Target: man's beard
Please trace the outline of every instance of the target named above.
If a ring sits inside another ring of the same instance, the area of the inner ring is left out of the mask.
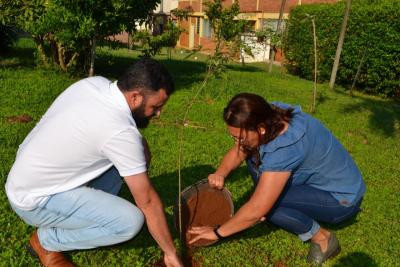
[[[151,116],[150,118],[146,117],[144,113],[145,105],[143,102],[138,109],[134,112],[132,112],[132,116],[135,121],[137,128],[143,129],[147,127],[149,124]]]

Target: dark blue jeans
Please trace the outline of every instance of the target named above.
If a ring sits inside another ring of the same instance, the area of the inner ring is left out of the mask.
[[[305,241],[310,239],[319,231],[320,227],[316,221],[334,224],[340,223],[356,215],[360,210],[362,198],[353,205],[349,207],[342,204],[328,192],[306,185],[300,185],[294,186],[289,182],[271,210],[266,216],[267,221],[290,232],[297,234],[301,240]],[[255,187],[258,182],[258,176],[248,162],[249,170],[251,174]]]
[[[305,241],[311,238],[320,228],[320,227],[317,221],[322,222],[336,224],[344,221],[356,215],[360,210],[361,199],[356,203],[350,207],[344,206],[327,191],[323,191],[307,185],[293,186],[289,185],[283,192],[271,211],[267,215],[267,220],[272,223],[290,232],[297,234],[301,240]]]

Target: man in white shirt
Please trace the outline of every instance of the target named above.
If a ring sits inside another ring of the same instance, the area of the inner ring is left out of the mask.
[[[156,61],[144,58],[132,65],[120,79],[114,83],[102,77],[93,77],[78,81],[65,90],[53,103],[39,122],[20,145],[15,162],[9,174],[6,185],[6,192],[13,209],[25,222],[39,228],[33,234],[29,242],[30,252],[38,256],[44,266],[74,266],[61,252],[70,250],[87,249],[119,243],[133,238],[140,230],[145,220],[149,231],[164,253],[164,261],[167,266],[182,266],[175,249],[167,224],[162,204],[147,175],[148,155],[147,144],[138,129],[147,125],[151,117],[160,115],[161,109],[174,89],[174,84],[167,70]],[[122,175],[135,200],[135,205],[117,196],[122,184]]]

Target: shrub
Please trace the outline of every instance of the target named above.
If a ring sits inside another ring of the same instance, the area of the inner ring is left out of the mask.
[[[359,0],[353,2],[351,9],[341,57],[336,82],[344,86],[350,86],[354,80],[357,69],[364,55],[364,60],[359,77],[356,84],[359,89],[366,92],[391,97],[400,96],[400,38],[400,12],[400,0]],[[310,16],[314,16],[316,21],[318,45],[319,81],[329,80],[334,58],[344,12],[344,1],[334,4],[326,5],[322,4],[298,6],[291,11],[284,40],[284,48],[290,71],[308,79],[312,79],[313,71],[313,43]]]

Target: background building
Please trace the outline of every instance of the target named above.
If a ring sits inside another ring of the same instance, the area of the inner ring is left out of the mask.
[[[239,18],[247,20],[249,25],[249,33],[245,34],[243,38],[245,38],[247,42],[252,43],[254,58],[246,57],[246,61],[263,61],[269,58],[269,54],[270,46],[265,44],[257,43],[257,39],[253,33],[258,30],[268,27],[275,30],[277,26],[281,4],[281,0],[239,0],[240,10]],[[187,49],[192,49],[201,46],[203,52],[213,51],[215,45],[212,36],[212,29],[204,11],[205,7],[203,4],[208,0],[179,0],[178,9],[186,9],[192,11],[187,19],[181,19],[179,23],[180,27],[184,29],[178,42],[178,46]],[[286,0],[283,18],[287,18],[289,13],[292,8],[298,5],[321,3],[334,3],[338,0]],[[227,0],[223,2],[224,6],[229,6],[236,0]],[[282,56],[279,50],[275,58],[276,61],[280,61]]]

